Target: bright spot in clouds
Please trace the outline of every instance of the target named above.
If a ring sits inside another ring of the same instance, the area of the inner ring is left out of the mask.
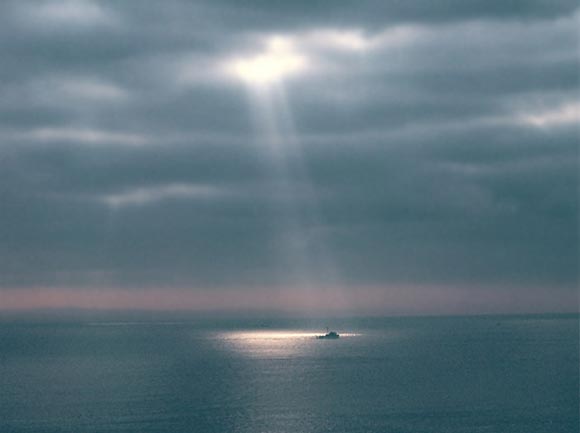
[[[580,104],[576,103],[572,103],[560,107],[556,109],[533,114],[528,114],[520,116],[520,120],[522,123],[538,127],[548,127],[558,125],[576,123],[580,123]]]
[[[281,80],[289,76],[294,75],[305,70],[308,65],[307,58],[295,49],[294,45],[290,40],[280,37],[273,37],[267,44],[266,50],[259,54],[247,57],[240,57],[228,62],[227,67],[228,72],[241,80],[250,84],[259,85],[270,84]]]
[[[268,85],[307,71],[326,69],[337,69],[332,67],[336,61],[333,57],[336,52],[356,53],[373,51],[377,49],[400,46],[414,41],[421,33],[417,28],[408,26],[399,26],[378,34],[368,36],[358,29],[338,29],[326,28],[300,33],[266,37],[263,41],[265,47],[261,52],[229,58],[222,67],[226,75],[256,86]],[[340,62],[340,69],[344,68],[344,62]]]

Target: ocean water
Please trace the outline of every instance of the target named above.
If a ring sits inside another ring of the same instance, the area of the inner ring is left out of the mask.
[[[258,433],[262,432],[429,433],[487,432],[506,433],[579,433],[579,316],[489,317],[359,319],[341,320],[246,320],[151,322],[112,321],[53,323],[4,322],[0,324],[0,433],[53,433],[130,432],[134,433],[229,432]],[[322,332],[326,323],[344,335],[338,340],[316,340],[312,335]]]

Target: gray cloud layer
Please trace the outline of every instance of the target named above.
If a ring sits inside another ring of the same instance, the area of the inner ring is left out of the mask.
[[[570,1],[319,2],[257,1],[47,1],[3,1],[0,10],[0,286],[7,289],[34,287],[184,287],[192,290],[292,285],[282,234],[295,216],[301,236],[313,240],[307,250],[318,267],[317,285],[337,284],[356,293],[358,286],[385,287],[399,285],[481,287],[519,294],[533,287],[570,300],[577,283],[578,88],[577,2]],[[289,156],[292,178],[292,216],[282,204],[288,191],[281,186],[252,115],[252,104],[244,85],[222,71],[228,59],[259,53],[272,35],[282,35],[313,64],[311,69],[284,82],[284,92],[301,151]],[[327,278],[322,261],[331,260],[337,274]]]

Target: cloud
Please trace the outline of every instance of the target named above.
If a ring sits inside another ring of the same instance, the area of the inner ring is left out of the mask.
[[[215,188],[209,186],[173,183],[175,184],[136,188],[130,190],[117,193],[108,194],[98,198],[112,208],[117,208],[127,206],[139,206],[151,204],[160,201],[170,199],[180,199],[203,198],[211,197],[218,193]]]
[[[305,42],[315,46],[327,47],[341,50],[354,51],[366,51],[373,43],[359,30],[348,30],[326,29],[324,30],[317,30],[306,34],[302,38]]]
[[[518,119],[521,123],[541,128],[547,128],[560,125],[573,124],[580,125],[580,104],[576,103],[572,103],[550,110],[529,114],[522,114],[518,116]]]
[[[62,95],[66,97],[99,101],[111,101],[113,102],[126,99],[127,95],[125,91],[114,85],[109,83],[105,83],[97,80],[68,78],[60,81],[57,86],[57,91]]]
[[[114,83],[99,79],[85,77],[62,75],[51,75],[31,80],[20,87],[18,96],[24,96],[31,102],[49,107],[64,107],[77,111],[81,108],[85,110],[95,105],[104,105],[121,104],[129,102],[129,92],[118,85]]]
[[[25,132],[7,133],[4,137],[15,140],[27,140],[41,143],[62,142],[66,142],[76,144],[84,144],[95,145],[104,144],[133,145],[140,145],[145,144],[148,140],[139,134],[107,131],[91,129],[81,129],[64,127],[62,128],[49,128],[43,128],[33,129]]]
[[[37,27],[54,29],[63,28],[78,28],[106,25],[111,24],[115,22],[115,18],[111,12],[103,8],[99,3],[89,0],[43,0],[26,3],[28,4],[19,4],[18,9],[19,15],[29,24]]]
[[[332,287],[354,305],[359,294],[381,306],[397,305],[397,311],[429,311],[429,304],[415,304],[413,299],[434,295],[442,312],[453,299],[470,311],[495,311],[533,292],[526,309],[559,308],[571,299],[577,283],[577,219],[578,103],[570,98],[579,91],[576,2],[375,2],[302,3],[149,1],[136,2],[90,1],[3,2],[0,6],[0,124],[0,290],[11,290],[16,299],[19,290],[109,290],[131,304],[143,288],[158,294],[172,290],[172,305],[186,292],[192,309],[197,299],[231,297],[231,307],[264,294],[283,302],[307,286],[321,296]],[[256,114],[255,92],[248,92],[247,81],[267,81],[274,111],[266,120]],[[265,151],[263,131],[283,125],[278,144],[289,146],[283,168]],[[299,269],[313,277],[305,284]],[[255,127],[268,119],[276,124]],[[469,304],[471,294],[482,303]]]

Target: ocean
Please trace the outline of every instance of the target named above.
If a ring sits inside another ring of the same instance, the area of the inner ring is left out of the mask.
[[[0,323],[0,433],[89,433],[93,432],[154,433],[329,433],[579,433],[579,319],[577,315],[543,316],[422,317],[334,319],[243,319],[152,321],[97,320],[41,321],[5,320]],[[313,335],[325,332],[326,325],[342,334],[339,340],[316,340]]]

